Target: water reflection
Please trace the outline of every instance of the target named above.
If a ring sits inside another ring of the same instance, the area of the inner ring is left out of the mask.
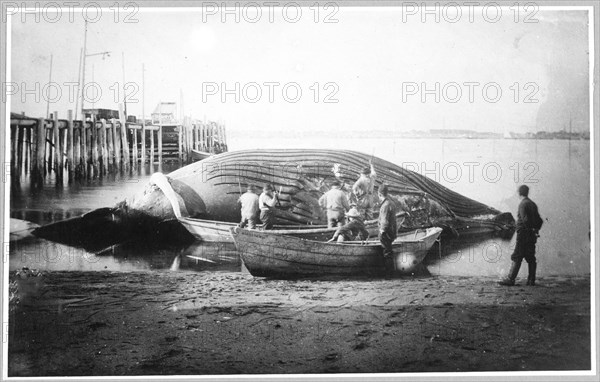
[[[91,252],[84,249],[35,238],[10,243],[10,261],[9,266],[11,271],[26,267],[43,271],[138,271],[142,270],[205,271],[241,271],[241,261],[233,244],[229,243],[206,243],[196,242],[190,245],[146,245],[142,243],[127,243],[115,245],[98,252]]]
[[[47,178],[42,188],[32,188],[27,181],[23,180],[19,189],[12,189],[10,195],[11,217],[19,219],[28,220],[41,225],[79,215],[97,208],[110,207],[141,190],[147,183],[152,173],[157,172],[168,173],[180,167],[177,163],[167,163],[163,164],[146,165],[127,172],[107,175],[101,178],[76,181],[69,185],[65,184],[56,184],[51,176]],[[50,214],[56,213],[56,219],[48,220]]]

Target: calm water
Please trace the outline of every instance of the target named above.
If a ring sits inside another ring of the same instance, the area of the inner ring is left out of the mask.
[[[545,222],[537,248],[540,275],[581,275],[590,273],[590,170],[589,141],[481,140],[454,140],[324,139],[320,137],[303,137],[299,140],[265,140],[237,139],[231,138],[231,150],[258,148],[336,148],[364,151],[423,174],[462,194],[501,210],[511,212],[515,217],[519,200],[515,192],[518,185],[527,183],[530,187],[530,197],[537,203]],[[58,270],[121,270],[152,269],[200,271],[241,270],[241,264],[232,247],[196,245],[188,247],[147,248],[119,246],[98,254],[90,253],[80,249],[37,239],[33,239],[11,245],[10,269],[25,267]],[[11,194],[11,216],[41,224],[79,214],[95,208],[111,206],[143,188],[152,172],[157,171],[170,172],[173,168],[155,165],[153,169],[145,168],[138,173],[60,189],[50,185],[34,194],[25,186]],[[472,275],[501,276],[507,272],[515,239],[507,240],[493,238],[465,239],[443,243],[442,248],[434,248],[426,260],[428,270],[435,275]]]

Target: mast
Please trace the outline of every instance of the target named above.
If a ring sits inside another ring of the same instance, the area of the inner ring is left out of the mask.
[[[85,116],[83,110],[84,110],[85,94],[85,69],[87,50],[87,39],[88,23],[86,19],[85,21],[84,39],[83,56],[82,72],[81,91],[81,115],[82,121],[86,122],[85,121]]]
[[[122,52],[122,67],[123,87],[124,95],[123,93],[124,112],[125,116],[127,116],[127,105],[126,100],[127,96],[126,92],[125,73],[124,56],[124,52]]]
[[[80,49],[80,57],[78,69],[78,80],[77,84],[78,84],[76,101],[75,108],[75,115],[74,119],[76,120],[78,115],[79,107],[79,101],[81,88],[80,83],[81,85],[81,72],[83,56],[83,49],[84,48]]]
[[[51,53],[50,60],[49,78],[49,82],[47,83],[51,84],[52,80],[52,68],[53,60],[53,56]],[[46,118],[49,119],[49,110],[50,98],[48,94],[47,97],[47,109]]]

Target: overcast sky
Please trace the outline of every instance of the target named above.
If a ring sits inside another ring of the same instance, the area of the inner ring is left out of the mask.
[[[141,10],[133,16],[137,24],[122,21],[129,12],[121,11],[115,23],[115,12],[105,9],[97,22],[88,24],[87,54],[110,51],[110,57],[92,56],[87,59],[86,82],[95,81],[102,90],[102,98],[93,106],[116,109],[113,83],[123,84],[122,52],[125,58],[125,81],[139,84],[138,103],[128,103],[128,113],[142,115],[142,62],[145,66],[145,111],[148,116],[159,101],[178,101],[183,93],[185,114],[194,117],[225,121],[229,129],[276,131],[282,129],[312,130],[420,130],[443,128],[522,132],[543,130],[554,131],[567,127],[571,118],[574,132],[589,129],[589,91],[588,12],[581,10],[538,10],[532,18],[536,23],[524,22],[525,11],[517,16],[506,7],[496,22],[485,21],[480,8],[474,9],[471,21],[466,11],[453,23],[441,17],[439,24],[431,15],[423,24],[420,13],[411,16],[400,8],[341,8],[320,9],[317,23],[314,10],[302,7],[302,14],[296,23],[286,21],[280,8],[274,9],[272,23],[265,7],[257,23],[250,22],[257,14],[240,10],[240,23],[230,14],[223,23],[220,13],[203,16],[202,9]],[[80,50],[84,39],[84,20],[77,10],[71,22],[65,13],[59,22],[53,23],[28,15],[24,23],[17,14],[12,20],[12,81],[33,90],[37,81],[42,88],[48,81],[50,57],[53,53],[52,82],[77,82]],[[37,117],[46,115],[46,100],[35,103],[32,95],[23,103],[19,92],[11,101],[11,110]],[[63,118],[74,103],[69,103],[68,88],[63,86],[62,97],[49,107]],[[232,91],[237,81],[239,85],[239,104],[232,93],[222,102],[222,83]],[[434,92],[422,98],[422,84]],[[334,10],[336,23],[323,22]],[[436,81],[439,85],[439,103],[435,98]],[[287,101],[281,93],[287,83]],[[295,9],[289,9],[289,19],[294,18]],[[269,99],[269,89],[273,91],[273,103]],[[256,103],[257,90],[263,93]],[[456,14],[447,13],[448,20]]]

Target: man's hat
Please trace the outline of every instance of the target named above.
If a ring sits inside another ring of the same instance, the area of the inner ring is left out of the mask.
[[[371,173],[371,169],[368,167],[364,167],[361,172],[362,174],[369,175]]]
[[[275,190],[273,186],[271,184],[267,184],[264,186],[264,190],[267,191],[273,191]]]
[[[331,185],[334,186],[340,187],[341,185],[341,184],[338,180],[334,180]]]
[[[384,184],[378,188],[378,193],[382,194],[380,195],[387,196],[388,194],[388,186]]]
[[[360,219],[362,218],[361,215],[357,209],[353,207],[349,211],[346,215],[347,217]]]

